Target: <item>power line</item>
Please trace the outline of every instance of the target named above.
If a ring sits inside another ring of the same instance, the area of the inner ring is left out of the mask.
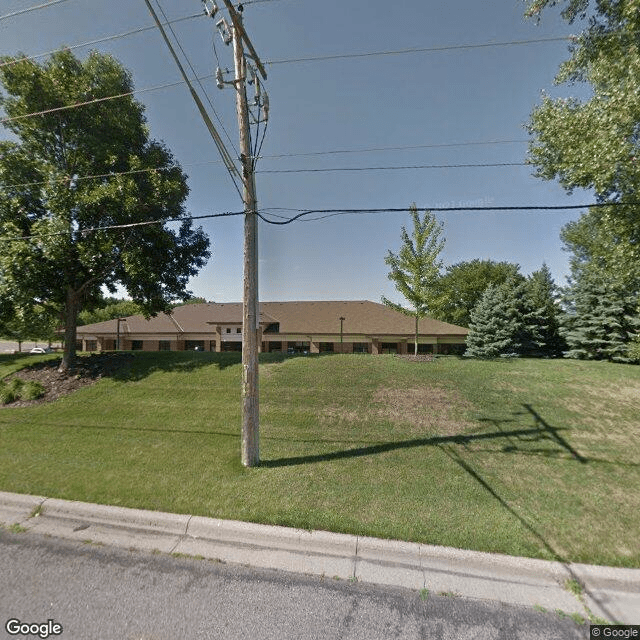
[[[179,70],[184,81],[187,85],[203,120],[222,158],[236,190],[241,195],[240,190],[236,181],[236,177],[243,183],[244,179],[227,150],[219,134],[215,128],[199,97],[187,75],[168,37],[149,0],[144,0]]]
[[[0,16],[0,21],[31,12],[51,6],[59,4],[68,0],[50,0],[52,1],[42,4],[33,6],[23,9],[15,11],[11,13]]]
[[[495,145],[502,144],[525,143],[529,140],[521,139],[507,140],[473,141],[454,143],[424,144],[418,145],[407,145],[395,146],[375,147],[356,149],[340,149],[310,152],[275,154],[260,156],[261,158],[309,157],[326,155],[351,154],[407,150],[414,150],[436,148],[448,148],[470,146]]]
[[[160,0],[156,0],[156,4],[157,4],[173,37],[177,44],[189,67],[200,88],[204,94],[211,109],[214,115],[231,146],[238,157],[240,155],[214,107],[209,95],[198,76],[190,60],[169,21],[159,1]]]
[[[448,207],[416,207],[420,210],[428,210],[432,212],[467,212],[530,211],[543,211],[550,212],[564,210],[571,210],[617,206],[640,206],[640,202],[623,203],[618,201],[609,203],[595,203],[576,205],[528,205],[506,206],[470,206]],[[262,220],[274,225],[286,225],[302,219],[308,215],[323,214],[315,218],[310,218],[305,221],[314,221],[342,215],[386,213],[401,213],[410,212],[412,208],[404,207],[394,208],[346,209],[331,209],[299,210],[298,214],[286,219],[282,222],[269,220],[259,213]]]
[[[331,150],[303,153],[256,155],[255,159],[321,156],[337,154],[353,154],[369,152],[378,152],[402,150],[413,150],[427,148],[445,148],[466,146],[485,145],[528,142],[525,140],[495,140],[491,141],[475,141],[451,143],[416,145],[354,149]],[[152,167],[139,169],[71,177],[63,176],[53,182],[65,182],[71,180],[76,182],[94,179],[102,179],[156,171],[161,171],[216,164],[221,164],[222,160],[205,161],[177,164],[161,167]],[[504,163],[493,165],[486,163],[482,164],[456,165],[413,165],[408,168],[447,168],[501,166],[520,166],[528,163]],[[38,181],[0,185],[5,188],[17,188],[40,185],[50,183],[51,179]],[[378,167],[379,170],[390,169],[400,169],[404,167]],[[328,171],[333,170],[337,171],[341,169],[318,169],[309,171]],[[350,168],[351,171],[360,170],[367,170],[367,168]],[[284,171],[292,172],[305,170],[292,170],[283,170]],[[270,170],[265,170],[261,173],[266,173]],[[270,172],[277,173],[277,169]]]
[[[253,4],[261,4],[269,2],[279,1],[281,0],[245,0],[245,1],[241,3],[241,4],[245,6]]]
[[[34,60],[54,54],[61,51],[73,50],[123,38],[136,34],[157,29],[155,25],[142,27],[132,30],[95,39],[90,41],[79,43],[30,56],[26,56],[15,60],[11,60],[0,63],[0,68],[17,64],[24,61]],[[181,17],[165,23],[165,25],[175,24],[181,22],[197,18],[202,18],[203,14],[200,12],[187,16]]]
[[[283,173],[312,173],[335,172],[350,172],[371,171],[394,170],[440,169],[467,168],[486,168],[497,167],[528,166],[527,162],[510,162],[508,163],[488,163],[466,164],[426,165],[385,166],[357,167],[340,167],[309,169],[292,169],[270,170],[260,170],[256,173],[272,174]]]
[[[32,117],[78,108],[85,106],[110,100],[122,98],[142,93],[178,86],[185,83],[183,81],[177,81],[147,88],[134,90],[120,94],[102,97],[74,104],[51,108],[37,112],[33,112],[28,114],[0,119],[0,124],[3,124]],[[213,73],[207,76],[203,76],[202,79],[213,77]]]
[[[483,48],[513,46],[565,41],[572,41],[575,37],[574,35],[545,38],[484,43],[460,45],[448,45],[436,47],[424,47],[354,53],[334,54],[275,60],[266,61],[265,64],[273,65],[295,63],[324,61],[343,59],[397,55],[438,52],[461,50],[471,50]]]
[[[319,217],[309,219],[308,221],[320,220],[341,215],[386,213],[409,213],[413,207],[399,207],[397,208],[322,209],[309,209],[308,210],[273,208],[256,211],[257,215],[266,223],[281,226],[292,223],[310,215],[323,214]],[[428,210],[432,212],[454,212],[541,211],[550,212],[554,211],[626,206],[640,206],[640,202],[611,202],[607,203],[591,203],[576,205],[534,205],[498,206],[416,207],[420,210]],[[155,224],[243,216],[245,211],[210,214],[168,217],[139,222],[116,225],[109,225],[80,229],[75,233],[86,234],[99,231],[128,229]],[[35,235],[0,238],[0,242],[44,239],[42,238],[68,235],[69,231]],[[271,220],[263,214],[274,210],[289,211],[299,211],[296,215],[287,218],[270,212],[271,217],[283,218],[283,222]]]
[[[110,230],[123,230],[156,224],[163,224],[169,222],[191,221],[196,220],[229,217],[244,215],[244,211],[238,212],[226,212],[214,214],[208,214],[200,216],[183,216],[163,218],[145,221],[115,225],[109,225],[76,230],[76,234],[85,235],[94,232]],[[0,238],[0,242],[5,242],[25,240],[35,240],[53,237],[70,235],[68,231],[24,236],[18,236],[10,238]]]

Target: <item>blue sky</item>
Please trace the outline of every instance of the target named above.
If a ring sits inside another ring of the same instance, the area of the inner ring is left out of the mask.
[[[408,207],[413,201],[420,207],[580,204],[591,201],[590,194],[577,192],[569,197],[558,185],[535,178],[529,166],[471,168],[372,170],[364,168],[524,162],[526,153],[525,121],[544,90],[553,95],[580,95],[581,87],[553,88],[554,74],[568,54],[566,41],[292,62],[301,58],[422,48],[438,48],[568,36],[578,28],[564,23],[553,9],[544,15],[541,24],[524,18],[525,2],[518,0],[477,1],[371,0],[253,0],[244,4],[245,27],[267,70],[270,117],[256,176],[259,207],[292,216],[286,209],[344,209]],[[259,225],[259,291],[262,300],[365,299],[378,301],[382,295],[403,302],[386,276],[385,253],[400,247],[400,227],[410,221],[406,212],[345,215],[281,226]],[[580,210],[547,213],[534,211],[439,213],[447,243],[442,255],[445,265],[478,258],[517,262],[526,275],[547,262],[558,284],[564,284],[569,262],[558,236],[562,226],[580,215]],[[138,94],[145,105],[151,136],[166,143],[191,179],[188,211],[194,215],[242,210],[242,204],[185,85]],[[153,24],[143,0],[65,0],[56,5],[0,21],[0,53],[34,55]],[[194,294],[217,302],[242,299],[242,218],[205,220],[201,223],[211,239],[213,257],[191,284]],[[152,30],[75,50],[82,57],[92,48],[115,55],[132,73],[137,90],[181,80],[159,32]],[[214,21],[203,16],[175,24],[174,31],[199,76],[215,73],[217,52],[222,67],[233,67],[232,49],[221,42]],[[238,140],[233,89],[218,90],[212,78],[202,83],[230,139],[221,133],[232,156]],[[159,0],[169,19],[198,14],[202,8],[200,0]],[[0,0],[0,17],[40,1]],[[302,169],[328,169],[332,171],[287,172]]]

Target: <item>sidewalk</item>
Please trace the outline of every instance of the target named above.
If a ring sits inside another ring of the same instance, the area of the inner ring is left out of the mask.
[[[93,504],[0,492],[0,523],[18,530],[26,529],[36,533],[127,548],[182,554],[253,566],[419,590],[428,589],[431,595],[448,594],[512,604],[543,607],[548,610],[581,615],[587,620],[589,613],[605,620],[627,624],[640,624],[640,569],[626,569],[554,562],[411,543],[318,531],[311,531]],[[564,586],[569,579],[578,581],[583,587],[582,594],[574,595]]]

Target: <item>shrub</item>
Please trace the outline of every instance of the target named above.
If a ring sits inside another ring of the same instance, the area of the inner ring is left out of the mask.
[[[43,396],[45,392],[44,386],[40,383],[36,381],[27,381],[24,385],[21,392],[21,399],[26,400],[34,400],[39,398]]]
[[[45,392],[43,385],[35,381],[25,381],[19,378],[14,378],[8,382],[0,381],[0,403],[4,405],[14,402],[20,399],[25,400],[34,400],[42,396]]]
[[[8,404],[15,401],[17,397],[16,393],[5,383],[0,383],[0,401],[3,405]]]

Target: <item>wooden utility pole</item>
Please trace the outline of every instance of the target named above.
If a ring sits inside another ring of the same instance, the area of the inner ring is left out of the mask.
[[[247,65],[243,46],[248,48],[248,55],[265,80],[267,76],[265,69],[244,29],[240,14],[242,6],[236,11],[230,0],[224,1],[233,25],[229,26],[224,18],[216,23],[226,45],[233,41],[235,76],[232,82],[224,81],[222,69],[218,68],[216,74],[217,86],[222,89],[225,84],[232,84],[236,91],[236,103],[240,137],[241,175],[210,118],[182,65],[162,25],[149,0],[144,0],[172,55],[210,133],[232,178],[241,177],[243,185],[244,219],[244,260],[242,354],[242,414],[241,461],[244,466],[256,466],[259,462],[258,343],[259,317],[258,284],[257,208],[254,172],[254,160],[251,149],[249,110],[246,93],[246,77]],[[206,15],[214,19],[218,11],[218,5],[212,0],[202,0]],[[268,95],[260,98],[257,90],[255,105],[263,110],[265,121],[268,116]]]
[[[232,29],[234,53],[236,100],[243,179],[244,223],[244,262],[242,352],[242,416],[241,461],[244,466],[250,467],[259,464],[259,376],[258,353],[259,311],[258,290],[258,227],[257,204],[251,144],[249,114],[246,90],[247,66],[243,47],[246,43],[263,76],[267,76],[243,28],[241,17],[232,6],[230,0],[225,0],[233,24]]]

